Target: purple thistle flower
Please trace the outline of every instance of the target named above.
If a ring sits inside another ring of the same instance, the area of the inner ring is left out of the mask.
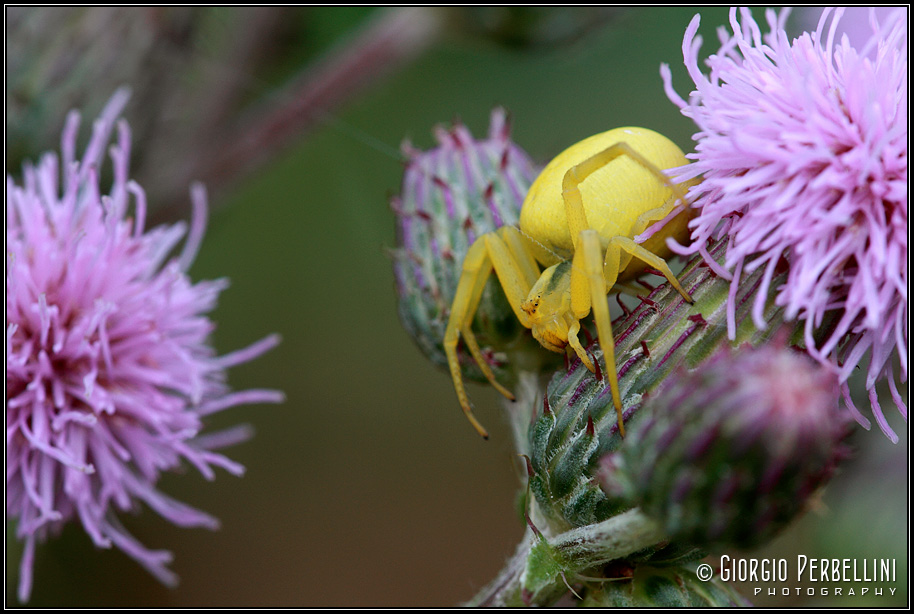
[[[866,386],[875,419],[888,438],[898,441],[881,411],[875,389],[877,381],[887,380],[892,397],[906,420],[908,414],[896,386],[896,364],[901,382],[907,379],[907,31],[905,10],[893,12],[881,25],[872,13],[868,41],[857,50],[837,34],[843,11],[824,11],[816,30],[789,42],[783,27],[789,11],[765,13],[770,31],[765,37],[747,9],[730,11],[731,33],[720,29],[721,49],[705,61],[711,70],[707,76],[698,69],[698,15],[686,30],[683,46],[685,64],[696,87],[686,102],[673,91],[668,65],[660,67],[668,96],[699,126],[694,163],[683,170],[679,180],[704,177],[689,193],[698,212],[691,224],[693,244],[679,253],[701,252],[716,271],[737,284],[741,277],[764,266],[764,276],[753,314],[756,324],[763,328],[762,314],[769,284],[780,262],[790,265],[786,283],[776,288],[776,302],[790,319],[803,320],[808,353],[837,372],[846,401],[862,425],[870,426],[851,401],[846,380],[869,351]],[[730,235],[724,270],[705,252],[707,239],[725,234]]]
[[[166,567],[172,557],[168,551],[146,549],[120,525],[115,512],[134,509],[141,501],[172,523],[184,527],[218,527],[218,520],[155,490],[159,475],[188,461],[210,480],[217,466],[239,476],[244,468],[213,450],[245,440],[250,434],[246,425],[200,436],[205,416],[244,403],[281,402],[283,394],[270,390],[228,391],[225,369],[257,357],[278,343],[276,335],[219,358],[206,341],[215,325],[207,318],[227,280],[192,283],[185,273],[195,257],[205,226],[206,195],[201,185],[192,189],[193,223],[179,256],[168,258],[186,231],[183,224],[144,230],[146,203],[143,188],[129,180],[130,133],[126,122],[118,123],[117,144],[110,148],[114,179],[109,193],[103,195],[98,175],[105,148],[129,93],[121,90],[112,98],[97,121],[81,161],[75,158],[79,116],[71,112],[62,136],[62,158],[46,153],[37,166],[25,166],[22,186],[7,178],[6,348],[7,352],[7,517],[18,519],[17,536],[25,542],[18,594],[22,602],[30,597],[35,546],[76,517],[97,547],[119,547],[167,586],[178,578]],[[132,199],[135,218],[124,217]]]

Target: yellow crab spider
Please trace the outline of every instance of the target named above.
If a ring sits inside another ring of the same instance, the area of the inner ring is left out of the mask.
[[[444,346],[457,395],[465,414],[482,437],[489,436],[472,412],[457,357],[457,346],[460,336],[489,382],[506,397],[513,400],[513,394],[496,381],[470,328],[484,288],[493,269],[518,320],[545,348],[557,352],[573,350],[590,371],[596,368],[579,340],[580,322],[592,309],[620,429],[623,435],[622,407],[615,364],[613,335],[606,295],[611,291],[621,291],[648,266],[660,271],[687,301],[692,302],[666,263],[668,236],[684,242],[688,235],[688,212],[683,188],[672,183],[661,170],[685,165],[688,161],[681,150],[664,136],[643,128],[625,127],[592,136],[568,148],[551,161],[533,183],[521,208],[519,229],[508,225],[478,237],[466,254],[445,333]],[[671,217],[662,228],[641,245],[632,240],[655,222]],[[679,204],[682,212],[670,216]]]

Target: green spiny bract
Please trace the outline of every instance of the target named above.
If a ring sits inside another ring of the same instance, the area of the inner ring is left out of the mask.
[[[584,378],[583,373],[572,371],[554,377],[548,388],[542,413],[530,428],[531,469],[529,486],[541,510],[554,530],[559,530],[588,525],[605,519],[630,507],[625,500],[607,497],[591,476],[591,471],[602,456],[617,448],[620,440],[616,418],[608,388],[604,388],[591,378]]]

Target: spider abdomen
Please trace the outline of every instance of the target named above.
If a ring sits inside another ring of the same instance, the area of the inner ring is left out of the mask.
[[[523,204],[520,215],[520,231],[558,259],[570,257],[574,249],[568,223],[562,189],[564,175],[572,167],[615,144],[624,142],[662,170],[685,165],[688,161],[682,151],[669,139],[651,130],[634,127],[622,127],[592,136],[571,146],[553,159],[533,183]],[[668,202],[672,196],[671,190],[660,182],[642,165],[627,156],[620,156],[593,173],[579,185],[588,225],[599,232],[605,243],[615,236],[630,236],[639,216]],[[666,237],[671,236],[685,240],[687,218],[683,215],[665,228],[657,250],[649,249],[662,257],[669,254],[664,242]]]

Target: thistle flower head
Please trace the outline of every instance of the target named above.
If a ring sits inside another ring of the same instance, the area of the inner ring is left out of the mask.
[[[475,239],[504,225],[517,225],[522,201],[537,171],[527,154],[510,139],[506,114],[501,108],[492,112],[488,138],[476,140],[465,126],[458,124],[451,128],[437,127],[435,133],[439,146],[424,153],[406,143],[403,148],[408,160],[400,195],[393,199],[391,205],[397,217],[397,246],[392,252],[401,321],[426,355],[437,364],[445,366],[447,361],[442,344],[450,310],[467,251]],[[474,326],[484,353],[497,373],[504,360],[503,350],[514,343],[522,329],[499,287],[484,292]],[[486,380],[468,353],[461,356],[466,376],[481,381]]]
[[[836,415],[839,395],[836,375],[804,355],[775,342],[754,348],[747,345],[734,351],[725,346],[693,371],[682,370],[670,376],[654,395],[646,398],[627,437],[618,450],[601,460],[600,478],[610,496],[626,496],[662,525],[669,537],[702,547],[753,547],[766,541],[789,523],[804,508],[811,495],[831,477],[839,461],[848,454],[843,441],[848,434],[849,415]]]
[[[245,427],[201,435],[205,416],[242,403],[278,402],[283,395],[269,390],[228,391],[225,369],[256,357],[278,343],[274,335],[234,353],[217,357],[207,340],[215,325],[206,317],[227,281],[191,282],[186,273],[199,247],[205,224],[205,194],[199,185],[192,191],[194,215],[189,235],[177,258],[169,256],[186,232],[182,224],[145,230],[146,201],[142,187],[129,180],[130,133],[126,123],[119,123],[117,142],[110,150],[114,180],[105,194],[99,180],[101,163],[115,122],[128,96],[120,90],[104,109],[81,159],[75,155],[79,116],[71,113],[62,136],[62,155],[46,154],[36,166],[25,165],[22,186],[7,178],[6,350],[7,354],[7,517],[18,519],[17,536],[26,542],[20,572],[19,599],[29,599],[35,547],[68,522],[77,519],[97,547],[119,547],[167,585],[177,580],[168,567],[170,552],[145,548],[120,525],[116,513],[145,504],[179,527],[217,527],[217,519],[172,499],[155,488],[160,474],[188,462],[211,480],[217,467],[239,476],[244,468],[214,450],[248,438]],[[126,216],[132,201],[133,218]]]
[[[763,328],[761,313],[772,276],[782,262],[789,266],[786,282],[773,289],[788,318],[804,321],[807,351],[839,374],[845,398],[861,423],[869,423],[853,406],[845,382],[868,351],[866,382],[874,415],[885,434],[897,441],[881,411],[875,391],[876,382],[887,379],[894,400],[906,418],[906,409],[895,387],[896,367],[903,382],[907,376],[907,28],[904,10],[897,11],[881,24],[872,16],[868,41],[858,49],[839,33],[842,11],[824,12],[816,30],[789,41],[783,28],[788,12],[766,12],[770,32],[763,36],[748,10],[730,12],[731,32],[720,30],[721,50],[707,59],[708,75],[699,69],[698,16],[688,26],[683,45],[684,61],[696,88],[685,101],[671,88],[669,68],[661,67],[668,95],[697,124],[695,162],[683,170],[682,179],[703,178],[689,193],[699,212],[691,224],[693,247],[677,249],[683,253],[702,251],[708,238],[728,234],[729,240],[725,269],[716,268],[735,283],[753,270],[764,269],[764,286],[757,296],[755,322]]]

